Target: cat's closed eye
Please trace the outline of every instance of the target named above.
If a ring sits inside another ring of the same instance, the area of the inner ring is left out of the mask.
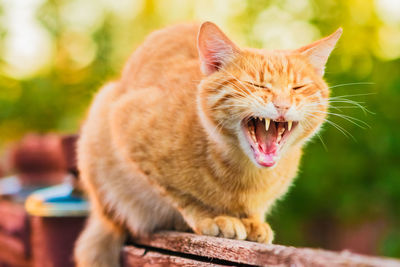
[[[249,84],[256,87],[266,89],[270,89],[268,86],[257,84],[250,82],[246,81],[245,83]]]
[[[303,85],[298,85],[291,88],[294,90],[298,90],[306,87],[310,85],[311,84],[301,84]]]

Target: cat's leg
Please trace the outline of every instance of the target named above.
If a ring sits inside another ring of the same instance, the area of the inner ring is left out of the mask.
[[[205,235],[223,237],[233,239],[253,241],[263,243],[272,243],[273,237],[273,232],[269,224],[264,222],[260,218],[263,216],[253,216],[245,218],[241,218],[225,215],[216,215],[206,210],[195,205],[189,205],[180,210],[183,216],[195,233]]]
[[[76,243],[74,253],[76,265],[78,267],[116,267],[120,266],[120,254],[123,243],[125,239],[125,231],[119,227],[93,211],[88,220],[88,222],[84,230]]]

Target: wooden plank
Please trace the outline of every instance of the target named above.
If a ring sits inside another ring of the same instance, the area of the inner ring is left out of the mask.
[[[400,260],[392,259],[378,257],[364,256],[346,251],[338,252],[334,252],[317,249],[288,247],[280,245],[268,245],[245,241],[240,241],[215,237],[202,236],[188,233],[184,233],[164,231],[156,233],[148,237],[137,238],[133,240],[135,244],[189,254],[212,258],[215,258],[245,264],[261,266],[353,266],[400,267]]]
[[[146,249],[134,247],[135,246],[127,246],[129,247],[124,247],[122,257],[122,266],[125,267],[148,266],[185,266],[194,267],[198,266],[202,267],[221,266],[228,266],[211,263],[199,261],[193,259],[181,257],[180,256],[163,254],[158,252],[152,251],[146,251]]]

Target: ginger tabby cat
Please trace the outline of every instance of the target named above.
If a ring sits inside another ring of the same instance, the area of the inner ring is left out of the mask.
[[[273,233],[269,225],[264,222],[264,216],[274,202],[286,192],[296,174],[301,156],[303,144],[316,133],[325,119],[329,94],[328,87],[322,78],[327,60],[341,34],[341,28],[329,36],[299,49],[267,51],[260,49],[239,48],[212,22],[201,24],[180,24],[152,33],[130,58],[119,80],[105,85],[94,99],[78,145],[78,164],[82,179],[92,205],[90,218],[76,245],[75,256],[78,267],[118,266],[121,247],[128,233],[134,236],[144,235],[160,229],[192,230],[198,234],[268,243],[273,240]]]

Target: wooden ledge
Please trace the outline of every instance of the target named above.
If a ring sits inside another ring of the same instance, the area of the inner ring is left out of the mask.
[[[143,266],[147,264],[162,266],[272,266],[359,266],[400,267],[400,260],[387,258],[366,256],[353,253],[347,251],[335,252],[318,249],[288,247],[280,245],[267,245],[251,242],[204,236],[186,233],[164,231],[156,233],[147,238],[133,239],[133,245],[124,247],[122,258],[123,266]]]

